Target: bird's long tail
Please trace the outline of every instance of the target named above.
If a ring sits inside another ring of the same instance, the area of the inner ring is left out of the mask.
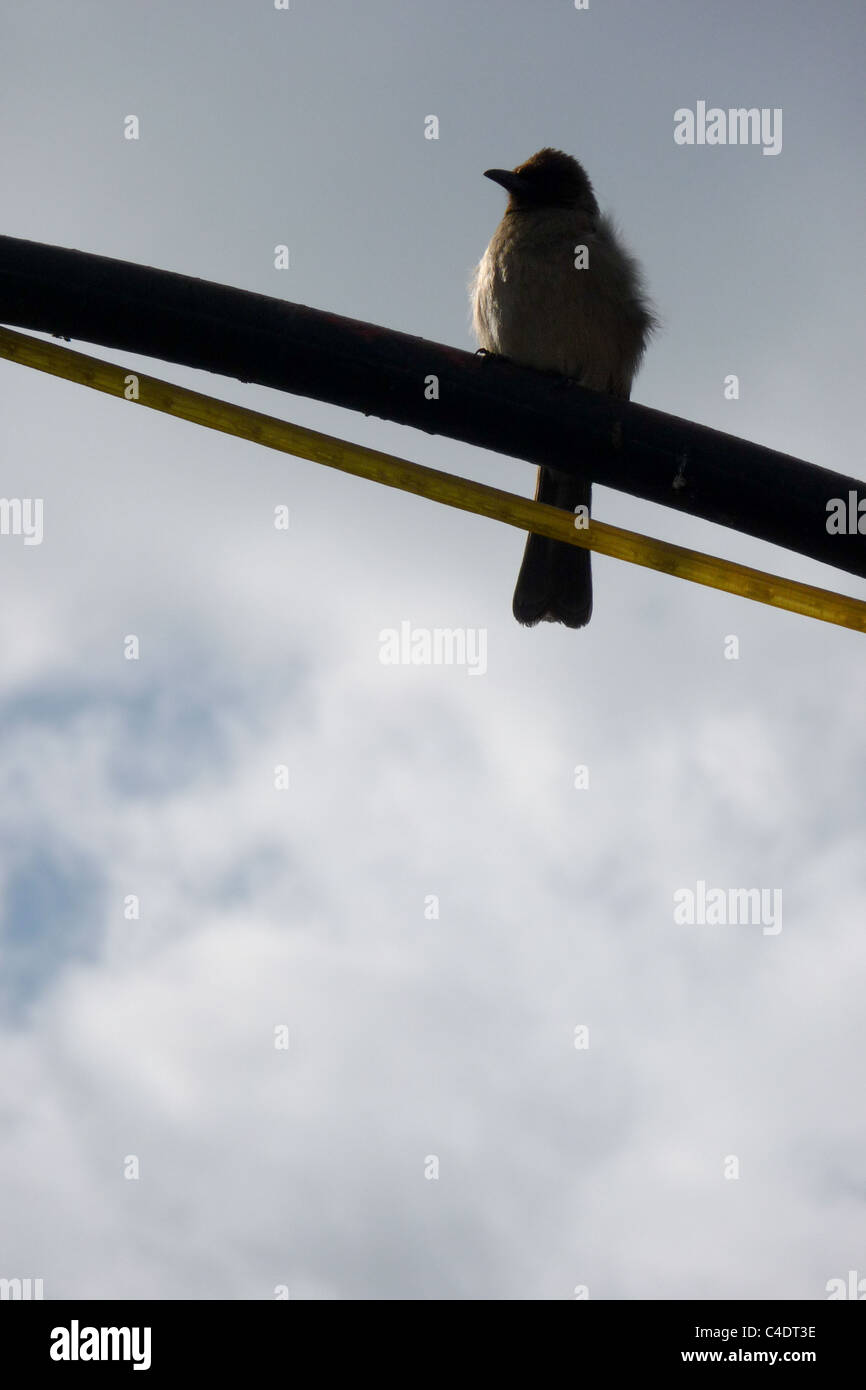
[[[592,607],[591,554],[587,550],[530,532],[513,599],[513,613],[518,622],[531,627],[540,621],[560,622],[571,628],[579,628],[589,623]],[[591,482],[563,475],[542,466],[538,474],[535,500],[573,512],[578,505],[590,506]]]

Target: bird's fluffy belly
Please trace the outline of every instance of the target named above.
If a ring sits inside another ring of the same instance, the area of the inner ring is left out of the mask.
[[[477,271],[474,320],[480,346],[537,369],[560,372],[601,390],[605,389],[616,359],[615,347],[619,337],[615,306],[596,290],[592,269],[575,269],[572,238],[546,249],[547,255],[529,255],[519,246],[496,255],[486,254]]]

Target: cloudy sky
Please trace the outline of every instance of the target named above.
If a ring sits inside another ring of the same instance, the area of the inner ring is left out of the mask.
[[[46,1297],[291,1298],[531,1299],[824,1298],[827,1280],[866,1270],[863,1102],[866,853],[863,636],[598,557],[594,614],[587,631],[518,628],[509,609],[523,542],[518,532],[152,413],[0,361],[2,496],[44,498],[43,544],[1,536],[0,1278],[42,1277]],[[466,284],[503,209],[503,192],[481,176],[550,144],[579,156],[642,264],[663,325],[633,390],[635,400],[862,477],[863,16],[844,3],[735,0],[723,7],[563,0],[255,4],[47,2],[4,8],[0,68],[2,232],[248,288],[471,349]],[[313,427],[527,494],[535,481],[529,465],[318,403],[77,343],[72,346]],[[595,491],[598,518],[861,597],[857,578],[603,488]],[[697,104],[783,109],[782,152],[675,144],[674,111]],[[401,624],[486,632],[488,669],[381,664],[380,633]],[[781,893],[776,926],[675,922],[674,895],[698,885]],[[290,246],[290,269],[274,269],[274,246]],[[739,375],[740,400],[724,399],[726,374]],[[278,505],[290,507],[289,532],[273,529]],[[123,139],[127,115],[139,117],[140,139]]]

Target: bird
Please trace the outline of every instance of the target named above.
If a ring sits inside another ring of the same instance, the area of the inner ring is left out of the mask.
[[[601,214],[589,176],[576,158],[547,146],[513,169],[486,169],[484,176],[502,186],[509,195],[508,206],[471,280],[470,295],[474,333],[482,350],[522,365],[569,378],[588,388],[626,399],[657,321],[644,289],[641,267],[625,247],[611,217]],[[530,532],[513,599],[513,616],[525,626],[554,621],[576,629],[588,623],[593,609],[590,551]],[[591,482],[541,466],[537,478],[535,500],[573,512],[591,503]]]

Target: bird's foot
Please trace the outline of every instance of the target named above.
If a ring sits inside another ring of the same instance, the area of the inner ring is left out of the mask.
[[[502,362],[508,362],[513,360],[503,354],[497,352],[493,352],[485,348],[479,347],[474,354],[485,358]]]

